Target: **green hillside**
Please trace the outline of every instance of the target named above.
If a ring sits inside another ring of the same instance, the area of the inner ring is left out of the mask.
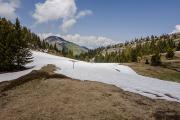
[[[76,44],[63,39],[63,38],[55,36],[51,36],[47,38],[46,37],[45,41],[52,45],[57,47],[58,50],[64,54],[73,54],[73,56],[74,56],[86,53],[88,52],[88,49],[84,47],[82,47]]]

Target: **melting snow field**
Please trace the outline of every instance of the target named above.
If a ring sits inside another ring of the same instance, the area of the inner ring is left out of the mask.
[[[111,84],[123,89],[124,90],[136,93],[155,99],[165,99],[171,101],[176,101],[180,103],[180,83],[171,82],[142,76],[137,74],[130,68],[126,66],[113,63],[91,63],[80,61],[75,60],[67,58],[55,56],[48,54],[40,52],[37,52],[33,51],[34,62],[31,63],[26,66],[29,67],[34,67],[31,69],[19,72],[0,74],[0,82],[4,81],[11,80],[18,78],[29,73],[33,70],[37,70],[44,66],[48,64],[52,64],[56,65],[57,69],[56,73],[59,73],[75,79],[84,80],[96,81],[104,83]]]

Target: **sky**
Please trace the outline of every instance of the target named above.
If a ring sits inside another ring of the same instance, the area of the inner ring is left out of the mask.
[[[180,32],[180,0],[0,0],[0,17],[4,17],[13,21],[18,17],[20,20],[22,25],[26,26],[42,38],[44,38],[50,35],[56,35],[64,38],[69,41],[74,42],[82,46],[85,46],[91,48],[95,48],[101,46],[105,46],[110,44],[114,44],[134,39],[151,35],[156,35],[167,34],[171,33]]]

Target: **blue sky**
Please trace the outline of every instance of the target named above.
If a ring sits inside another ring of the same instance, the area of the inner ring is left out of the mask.
[[[180,0],[98,0],[95,2],[91,2],[94,0],[79,0],[77,3],[79,4],[80,8],[84,6],[92,10],[94,14],[81,22],[75,28],[73,31],[74,32],[79,29],[84,28],[84,29],[89,28],[87,31],[82,31],[82,34],[86,34],[91,33],[96,34],[105,35],[114,39],[120,40],[127,39],[127,40],[138,36],[144,36],[154,34],[158,34],[167,33],[171,32],[175,25],[179,24],[180,22],[180,13],[179,15],[180,7]]]
[[[179,15],[180,7],[180,0],[68,0],[70,1],[74,1],[75,5],[77,9],[75,15],[74,13],[74,18],[80,11],[87,10],[91,11],[91,13],[83,16],[84,17],[76,19],[72,19],[77,21],[74,23],[66,33],[63,33],[64,36],[69,35],[73,35],[77,34],[80,36],[84,36],[85,39],[88,36],[99,36],[107,38],[116,41],[121,42],[126,40],[130,40],[137,37],[152,35],[158,35],[166,33],[171,33],[175,28],[175,26],[180,24],[180,13]],[[38,8],[34,5],[40,3],[44,3],[49,0],[13,0],[16,1],[20,1],[21,3],[16,9],[15,13],[20,19],[22,24],[29,27],[33,32],[40,33],[63,34],[59,27],[63,22],[64,18],[60,17],[59,19],[49,20],[41,23],[41,22],[34,26],[34,24],[38,21],[37,17],[33,17],[33,15]],[[0,4],[3,3],[3,0],[0,0]],[[4,17],[3,16],[0,11],[0,16]]]

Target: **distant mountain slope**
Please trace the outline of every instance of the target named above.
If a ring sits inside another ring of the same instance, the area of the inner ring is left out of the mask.
[[[46,38],[45,41],[53,45],[55,45],[56,43],[56,45],[58,49],[58,50],[62,51],[63,50],[67,52],[70,51],[74,52],[73,53],[73,55],[79,55],[79,54],[88,52],[88,49],[84,47],[78,45],[74,43],[67,41],[60,37],[54,36],[50,36]]]
[[[143,57],[159,53],[167,53],[168,50],[179,51],[180,51],[180,34],[178,33],[174,34],[166,34],[159,36],[150,36],[143,38],[135,39],[132,41],[121,43],[115,45],[111,45],[106,47],[102,47],[92,50],[91,50],[87,53],[84,54],[78,57],[80,58],[78,59],[82,60],[98,62],[113,62],[118,63],[137,62],[143,60]]]
[[[156,46],[157,45],[158,47],[158,43],[162,48],[160,49],[165,49],[165,47],[172,47],[167,45],[168,44],[170,44],[167,42],[170,42],[167,40],[172,40],[173,43],[171,43],[175,45],[174,48],[175,50],[178,45],[180,41],[180,32],[179,34],[177,33],[175,34],[167,34],[159,36],[150,36],[143,38],[135,39],[134,41],[130,41],[123,44],[124,43],[115,44],[117,45],[112,45],[105,47],[103,48],[105,49],[102,49],[101,53],[104,54],[107,52],[109,53],[122,51],[128,48],[137,48],[135,47],[141,44],[142,47],[144,45],[150,43],[154,40]],[[166,45],[162,45],[164,44],[161,42],[166,41],[167,43],[165,43]],[[166,50],[162,51],[160,51],[161,53],[166,52]]]

